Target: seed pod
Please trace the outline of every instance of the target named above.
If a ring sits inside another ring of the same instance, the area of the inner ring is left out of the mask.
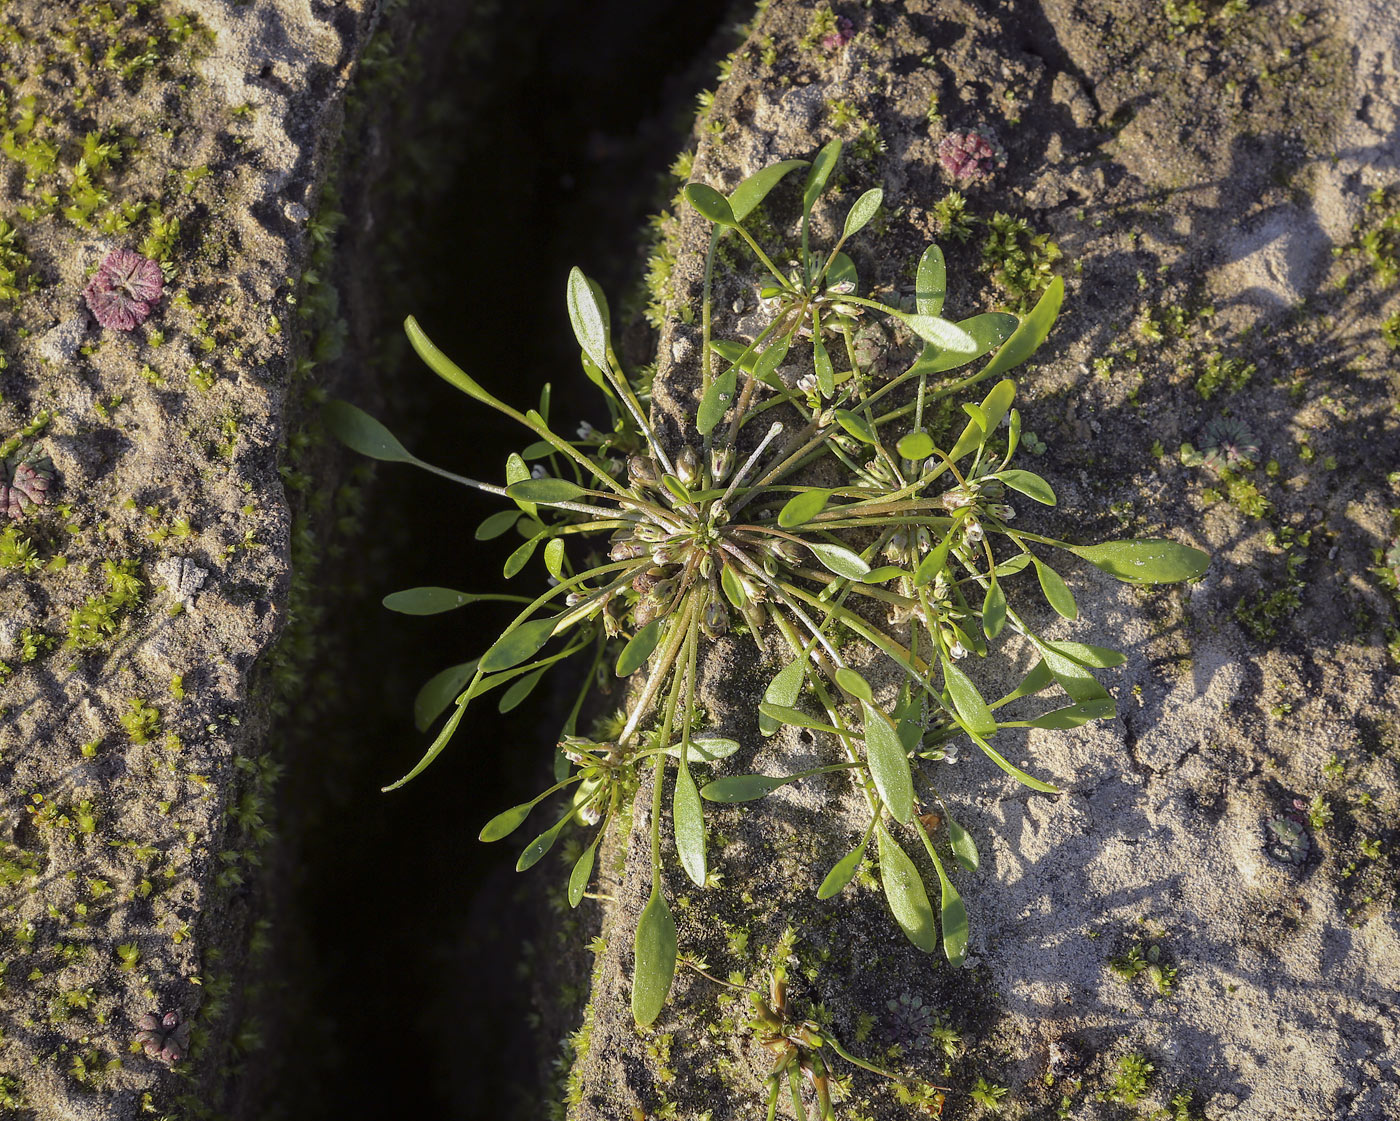
[[[711,639],[720,637],[727,633],[730,623],[728,611],[720,601],[712,599],[706,604],[701,623],[701,630]]]

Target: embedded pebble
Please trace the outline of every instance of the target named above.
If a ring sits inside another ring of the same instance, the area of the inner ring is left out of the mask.
[[[155,566],[155,571],[175,600],[186,605],[190,603],[207,578],[208,571],[194,564],[189,558],[173,557],[158,562]]]

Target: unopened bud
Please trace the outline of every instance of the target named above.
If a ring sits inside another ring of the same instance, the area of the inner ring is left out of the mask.
[[[766,612],[762,605],[752,601],[743,608],[743,614],[746,621],[752,630],[757,631],[762,628],[766,620]]]
[[[633,484],[649,486],[653,485],[659,480],[659,474],[655,462],[648,457],[635,455],[628,459],[628,475]]]
[[[621,598],[614,596],[607,603],[603,615],[603,623],[605,635],[610,638],[617,638],[623,633],[622,614],[626,606]]]
[[[685,447],[676,459],[676,474],[681,483],[687,487],[693,487],[699,480],[699,457],[693,448]]]
[[[729,617],[728,612],[724,605],[716,600],[712,600],[706,604],[702,618],[701,627],[706,636],[713,639],[724,635],[729,630]]]
[[[770,545],[772,552],[782,560],[789,564],[796,564],[802,561],[804,554],[802,548],[795,543],[784,538],[779,538]]]
[[[710,456],[711,473],[716,484],[724,482],[728,477],[733,468],[734,458],[732,448],[712,448]]]
[[[646,594],[646,600],[655,604],[660,607],[667,605],[673,596],[678,582],[673,578],[659,581]]]

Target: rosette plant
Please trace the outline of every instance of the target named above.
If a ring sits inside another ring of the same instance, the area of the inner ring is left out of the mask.
[[[572,822],[596,829],[569,876],[569,901],[576,906],[587,890],[601,839],[649,768],[652,886],[636,930],[632,1009],[640,1025],[656,1020],[668,996],[677,957],[676,931],[664,888],[662,827],[669,792],[671,835],[684,874],[703,887],[709,870],[703,802],[748,802],[816,773],[845,772],[870,810],[865,834],[828,874],[818,894],[833,897],[849,882],[874,837],[881,881],[895,919],[914,945],[933,951],[939,930],[921,874],[899,839],[912,836],[927,852],[941,888],[942,946],[950,960],[961,961],[967,940],[966,913],[935,842],[942,838],[959,866],[976,867],[977,847],[944,806],[934,830],[918,804],[940,800],[936,789],[916,784],[911,760],[943,758],[965,736],[1017,780],[1042,792],[1056,789],[1012,765],[989,742],[1002,727],[1065,728],[1113,713],[1113,702],[1091,672],[1123,660],[1105,648],[1039,637],[1006,595],[1018,576],[1033,569],[1041,593],[1061,616],[1076,617],[1074,598],[1048,557],[1067,551],[1124,580],[1153,584],[1198,577],[1209,561],[1203,552],[1160,539],[1080,546],[1012,526],[1012,497],[1054,504],[1050,483],[1012,465],[1021,428],[1008,371],[1031,356],[1054,324],[1064,289],[1057,279],[1027,317],[994,311],[955,323],[942,317],[946,267],[937,246],[921,255],[912,311],[861,295],[856,267],[841,250],[881,209],[881,191],[866,191],[851,207],[836,245],[822,253],[811,248],[810,217],[841,152],[835,141],[811,162],[804,187],[796,266],[784,274],[745,226],[745,219],[802,160],[766,167],[727,196],[700,183],[686,187],[689,202],[714,224],[702,303],[701,395],[680,444],[663,442],[641,391],[612,348],[607,300],[577,268],[569,276],[565,297],[585,374],[601,391],[608,422],[567,439],[549,419],[549,400],[523,412],[500,400],[438,350],[410,317],[408,338],[428,367],[473,399],[521,424],[532,441],[508,461],[503,486],[467,478],[417,460],[378,422],[343,401],[327,406],[329,425],[347,445],[374,458],[415,464],[510,503],[477,531],[484,540],[516,530],[525,538],[504,563],[513,578],[539,553],[551,582],[535,596],[473,595],[443,588],[414,588],[385,599],[390,609],[425,614],[491,598],[519,603],[517,616],[479,656],[430,680],[415,705],[421,728],[453,709],[419,763],[393,789],[421,773],[453,737],[470,702],[500,687],[503,707],[518,704],[555,664],[576,654],[623,677],[636,677],[624,710],[603,735],[579,736],[580,693],[561,736],[557,784],[486,823],[482,840],[504,839],[553,794],[563,796],[557,816],[522,852],[518,868],[537,863]],[[741,749],[705,726],[697,698],[699,661],[713,638],[740,628],[749,631],[763,657],[786,650],[756,717],[763,735],[790,724],[830,736],[831,762],[791,775],[727,775],[698,784],[692,768],[714,766]],[[758,292],[771,317],[752,339],[715,337],[711,298],[716,246],[731,233],[746,242],[767,274]],[[1031,643],[1039,659],[1015,692],[988,702],[967,670],[1009,631]],[[872,317],[921,345],[917,358],[902,373],[878,375],[856,348],[857,326]],[[994,378],[990,392],[962,406],[967,420],[946,438],[925,421],[943,402]],[[1059,687],[1070,702],[1042,714],[1003,720],[1002,706]],[[894,691],[855,672],[873,650],[888,661],[900,683]],[[820,487],[802,481],[828,456],[847,483]]]

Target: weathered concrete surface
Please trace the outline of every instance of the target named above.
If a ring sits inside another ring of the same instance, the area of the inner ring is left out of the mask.
[[[947,250],[953,318],[1009,302],[978,259],[984,224],[961,243],[931,213],[950,187],[933,154],[946,129],[990,125],[1009,152],[1008,166],[989,187],[969,191],[969,213],[984,221],[997,209],[1024,217],[1059,243],[1069,295],[1055,334],[1019,378],[1024,423],[1048,444],[1035,468],[1053,482],[1061,504],[1032,527],[1083,541],[1165,532],[1213,552],[1212,571],[1195,587],[1135,592],[1085,569],[1072,574],[1082,621],[1049,632],[1121,648],[1130,660],[1111,680],[1121,717],[1077,732],[1034,732],[1007,754],[1066,790],[1058,799],[1027,793],[979,757],[931,775],[983,847],[981,871],[958,878],[974,927],[970,966],[958,972],[904,943],[870,875],[823,905],[812,892],[865,822],[840,784],[801,783],[750,807],[706,810],[721,887],[697,892],[677,873],[668,879],[684,953],[758,988],[785,929],[797,932],[792,995],[855,1051],[949,1087],[947,1117],[976,1117],[1002,1086],[1001,1116],[1115,1118],[1153,1115],[1249,1121],[1380,1121],[1400,1114],[1399,928],[1394,909],[1400,766],[1393,560],[1400,437],[1393,358],[1380,325],[1398,311],[1392,234],[1370,238],[1396,205],[1374,189],[1396,184],[1396,16],[1383,4],[1353,3],[1334,13],[1288,1],[1236,5],[915,3],[842,8],[857,34],[846,46],[822,47],[812,3],[778,0],[762,13],[700,125],[692,178],[726,190],[768,162],[811,153],[836,134],[848,140],[841,188],[818,210],[817,243],[836,232],[851,200],[873,184],[884,187],[890,228],[850,247],[866,287],[907,293],[910,265],[931,238]],[[683,966],[656,1029],[638,1032],[628,1008],[632,932],[649,884],[646,783],[616,864],[589,1017],[576,1037],[568,1116],[761,1117],[769,1057],[745,1028],[745,1001]],[[756,735],[754,707],[778,660],[757,663],[751,641],[720,640],[704,672],[711,721],[746,745],[729,770],[780,773],[829,758],[830,745]],[[697,381],[695,315],[708,225],[686,212],[672,224],[675,265],[658,297],[674,315],[661,340],[656,397],[673,439],[683,439]],[[850,1079],[843,1117],[912,1117],[880,1080],[832,1061]],[[738,250],[717,284],[718,335],[740,332],[728,309],[751,304],[759,274]],[[1217,419],[1244,422],[1253,465],[1215,473],[1197,453],[1223,443]],[[791,242],[798,209],[791,189],[766,203],[769,250]],[[1153,1064],[1138,1098],[1119,1063],[1132,1054]],[[1269,823],[1302,834],[1289,862]],[[982,681],[1014,680],[1011,664],[979,666]]]
[[[126,1119],[147,1113],[198,1116],[228,1108],[260,1040],[248,1014],[265,934],[250,938],[279,762],[268,754],[269,719],[297,688],[298,641],[274,646],[305,601],[292,592],[293,513],[307,495],[310,438],[301,419],[313,364],[335,348],[333,292],[304,273],[335,227],[318,198],[351,76],[379,15],[374,0],[285,0],[247,5],[201,0],[117,6],[23,1],[0,9],[0,215],[14,227],[6,265],[18,274],[0,305],[0,443],[16,435],[57,468],[50,504],[11,524],[0,596],[0,813],[5,841],[0,933],[4,946],[0,1099],[7,1117]],[[161,260],[167,284],[149,320],[128,334],[97,327],[83,303],[84,280],[110,250],[125,246]],[[175,1069],[133,1045],[142,1016],[173,1011],[194,1033]],[[113,565],[125,594],[110,595]],[[300,497],[288,502],[281,471]]]

